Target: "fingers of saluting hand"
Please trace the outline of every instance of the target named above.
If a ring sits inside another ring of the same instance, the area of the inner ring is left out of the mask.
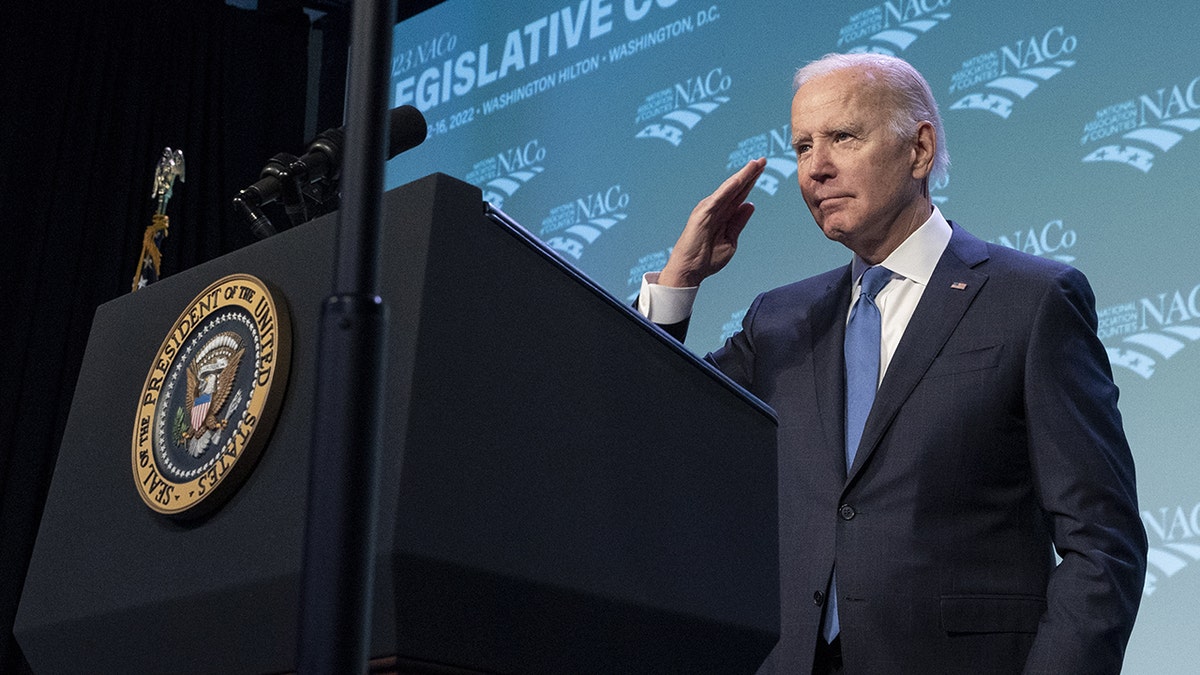
[[[697,204],[695,215],[708,222],[710,226],[732,229],[734,234],[741,231],[754,211],[754,206],[746,201],[767,164],[767,160],[762,157],[750,161],[727,179],[710,195]]]
[[[766,163],[766,158],[760,158],[749,162],[737,172],[725,180],[707,199],[703,200],[700,206],[710,214],[718,218],[727,217],[738,212],[745,202],[765,167]]]
[[[695,207],[659,278],[659,283],[671,286],[696,286],[704,279],[721,270],[736,252],[738,238],[754,211],[754,206],[746,199],[765,167],[765,159],[761,158],[747,163],[744,167],[723,182],[718,188]]]
[[[766,164],[766,158],[759,158],[749,162],[729,179],[727,181],[731,180],[735,181],[736,188],[735,199],[738,204],[745,202],[753,188],[762,174]]]

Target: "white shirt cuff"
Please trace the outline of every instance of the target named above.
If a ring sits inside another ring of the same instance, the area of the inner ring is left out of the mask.
[[[663,286],[657,283],[659,272],[644,273],[637,306],[638,311],[651,321],[658,324],[675,324],[690,317],[699,286],[682,288]]]

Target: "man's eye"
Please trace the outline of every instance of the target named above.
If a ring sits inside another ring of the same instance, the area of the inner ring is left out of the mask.
[[[848,140],[852,138],[851,134],[847,132],[838,132],[834,134],[834,139],[837,141],[841,141]]]
[[[811,147],[809,144],[799,144],[794,146],[797,155],[801,155],[807,152]]]

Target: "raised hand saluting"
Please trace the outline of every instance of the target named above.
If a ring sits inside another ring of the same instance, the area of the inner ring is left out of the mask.
[[[700,201],[691,213],[666,265],[659,276],[657,283],[664,286],[683,287],[698,286],[703,280],[719,271],[729,262],[736,251],[738,238],[754,211],[754,205],[746,200],[766,165],[765,157],[749,161],[744,167],[724,181],[714,192]]]

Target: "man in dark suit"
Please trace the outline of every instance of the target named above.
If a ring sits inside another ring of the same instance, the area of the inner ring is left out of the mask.
[[[1104,349],[1097,339],[1093,292],[1082,274],[1068,266],[985,243],[944,218],[929,198],[930,179],[945,172],[948,161],[937,106],[923,77],[901,59],[872,55],[830,55],[800,70],[790,113],[802,196],[825,235],[855,253],[850,265],[759,295],[745,317],[742,330],[709,358],[727,375],[772,406],[778,414],[782,638],[762,670],[779,672],[916,673],[1106,673],[1119,671],[1142,593],[1147,543],[1137,507],[1133,462],[1117,408],[1117,393]],[[695,208],[663,272],[647,276],[638,308],[682,339],[697,285],[728,262],[754,207],[745,200],[766,163],[752,160]]]

